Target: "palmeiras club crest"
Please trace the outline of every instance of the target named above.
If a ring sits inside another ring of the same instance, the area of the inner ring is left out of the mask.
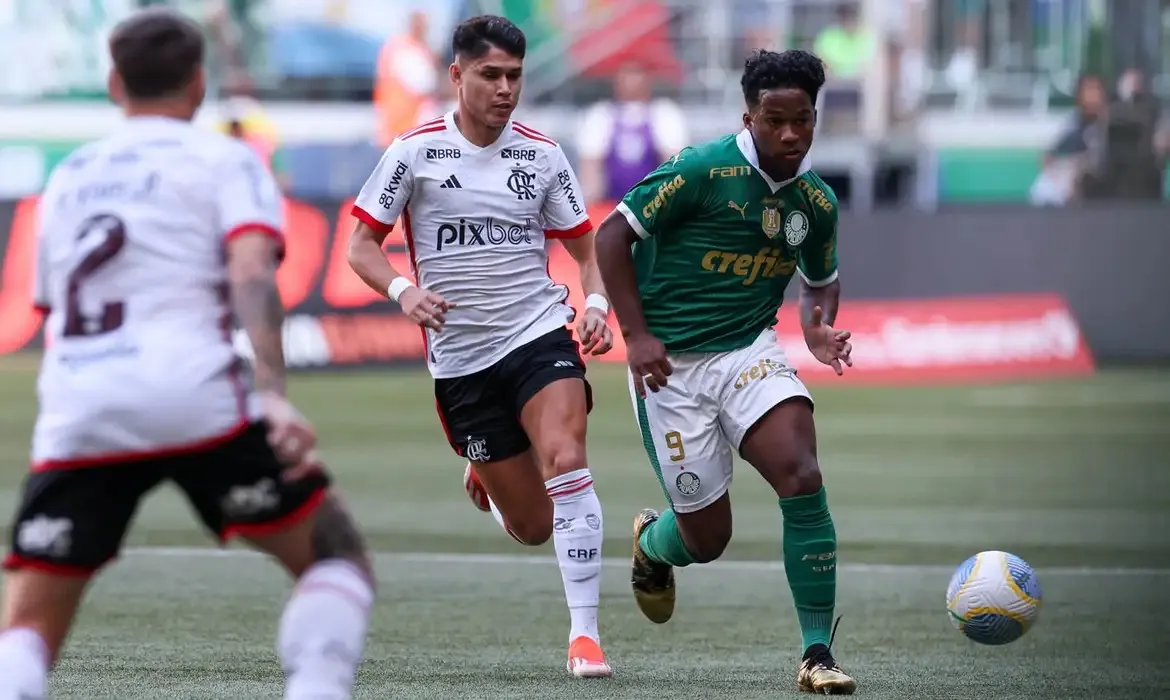
[[[802,212],[798,210],[790,213],[787,218],[784,225],[785,238],[788,245],[794,247],[798,246],[804,241],[808,234],[809,230],[809,222],[807,216]]]

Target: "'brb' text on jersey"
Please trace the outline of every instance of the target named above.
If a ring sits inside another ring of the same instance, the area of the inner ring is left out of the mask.
[[[513,350],[571,321],[575,311],[565,304],[569,290],[549,278],[546,238],[575,238],[590,232],[591,228],[578,180],[558,144],[521,124],[509,122],[496,142],[485,148],[469,143],[456,126],[453,112],[402,135],[392,143],[357,197],[352,215],[379,232],[389,232],[400,216],[417,283],[454,303],[441,332],[425,331],[430,373],[436,378],[463,377],[491,366]]]
[[[134,117],[111,137],[80,147],[54,170],[40,199],[33,301],[48,312],[45,324],[46,349],[38,384],[40,407],[33,439],[33,470],[66,467],[169,453],[232,438],[260,415],[249,391],[250,381],[231,341],[232,315],[228,297],[225,244],[239,233],[263,233],[281,240],[282,206],[280,194],[267,168],[245,144],[184,122],[160,117]]]
[[[795,179],[777,183],[761,170],[751,133],[745,131],[683,150],[658,168],[627,193],[617,207],[640,238],[634,249],[638,286],[649,331],[672,352],[722,352],[749,346],[765,329],[773,326],[787,285],[797,271],[810,286],[826,286],[837,279],[836,229],[838,204],[832,189],[808,168],[807,157]]]

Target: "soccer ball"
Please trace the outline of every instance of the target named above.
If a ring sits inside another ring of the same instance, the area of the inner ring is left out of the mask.
[[[1034,570],[1024,561],[1015,555],[1000,551],[984,551],[973,556],[960,565],[953,575],[947,588],[946,603],[950,619],[965,636],[975,642],[987,645],[1003,645],[1019,639],[1036,621],[1042,605],[1042,592]]]

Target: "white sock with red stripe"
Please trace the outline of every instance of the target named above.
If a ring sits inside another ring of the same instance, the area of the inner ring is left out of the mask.
[[[571,617],[570,641],[580,636],[587,636],[599,642],[597,619],[600,592],[601,552],[603,537],[603,524],[601,504],[594,490],[592,477],[588,469],[581,469],[546,480],[546,487],[554,507],[553,538]]]
[[[353,563],[339,559],[330,559],[316,563],[301,576],[280,620],[277,644],[278,653],[287,678],[285,700],[346,700],[350,698],[355,675],[364,655],[364,644],[370,611],[374,598],[374,591],[366,577]]]
[[[49,667],[49,651],[42,637],[35,631],[25,628],[13,628],[0,633],[0,700],[41,700],[45,697]]]

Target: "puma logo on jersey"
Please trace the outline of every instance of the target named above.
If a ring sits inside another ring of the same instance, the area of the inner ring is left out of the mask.
[[[728,207],[733,209],[740,213],[742,218],[746,221],[746,208],[748,205],[748,203],[743,204],[742,206],[733,201],[728,201]]]

